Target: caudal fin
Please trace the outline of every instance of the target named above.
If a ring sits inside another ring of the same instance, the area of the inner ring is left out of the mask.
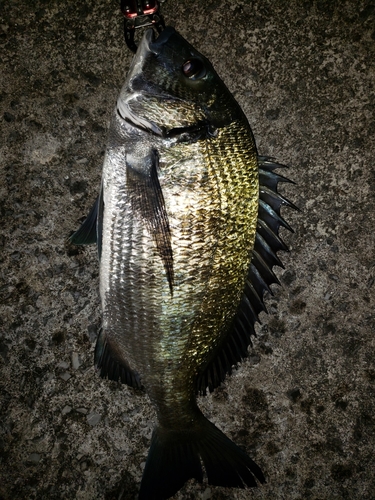
[[[201,482],[203,481],[202,461],[208,478],[208,484],[219,486],[244,488],[246,486],[253,487],[257,486],[256,478],[261,484],[265,482],[264,476],[258,465],[243,451],[214,425],[202,415],[198,425],[192,429],[179,431],[165,429],[159,426],[154,430],[140,489],[139,500],[164,500],[175,494],[189,478],[194,478]]]

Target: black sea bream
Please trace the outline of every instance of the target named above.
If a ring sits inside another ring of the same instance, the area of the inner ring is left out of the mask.
[[[172,28],[167,27],[155,41],[152,29],[146,31],[134,58],[111,121],[99,198],[83,225],[71,238],[74,244],[82,244],[97,241],[100,260],[100,290],[103,318],[102,330],[96,346],[95,362],[102,376],[121,381],[133,387],[144,387],[156,409],[157,418],[140,490],[140,499],[165,499],[176,493],[189,478],[203,479],[202,463],[206,472],[209,484],[233,487],[255,486],[265,480],[262,471],[244,452],[203,416],[196,403],[196,395],[211,391],[221,383],[231,368],[245,357],[259,312],[264,311],[263,294],[277,279],[271,270],[274,265],[281,265],[275,252],[287,249],[277,234],[280,226],[289,227],[280,215],[280,206],[293,205],[277,193],[277,183],[286,179],[273,172],[279,165],[258,155],[252,133],[245,115],[209,62]]]

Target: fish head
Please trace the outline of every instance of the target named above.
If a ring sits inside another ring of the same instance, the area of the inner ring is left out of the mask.
[[[177,133],[181,130],[189,130],[207,125],[212,131],[231,122],[237,113],[241,113],[240,108],[206,57],[201,54],[171,27],[167,27],[156,39],[152,28],[145,32],[132,63],[125,83],[121,91],[117,104],[118,112],[121,117],[135,126],[163,137]]]

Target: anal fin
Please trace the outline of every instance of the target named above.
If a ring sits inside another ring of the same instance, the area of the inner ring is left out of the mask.
[[[94,364],[100,371],[100,376],[103,378],[107,378],[114,381],[120,381],[134,388],[141,389],[142,385],[140,379],[139,374],[130,368],[128,364],[119,354],[115,348],[111,345],[110,341],[105,334],[103,330],[101,330],[98,337],[95,349]]]

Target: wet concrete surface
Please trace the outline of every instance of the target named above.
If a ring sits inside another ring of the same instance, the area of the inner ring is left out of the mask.
[[[180,500],[207,499],[374,499],[374,441],[375,437],[374,296],[375,262],[374,248],[375,130],[375,5],[367,1],[263,1],[167,1],[164,6],[164,18],[210,59],[243,108],[253,128],[260,154],[272,156],[291,167],[287,175],[298,184],[283,186],[282,192],[299,206],[302,212],[284,211],[296,234],[282,233],[291,251],[282,257],[286,267],[277,271],[283,287],[274,287],[274,296],[267,297],[268,316],[264,314],[250,355],[213,395],[198,400],[205,414],[255,459],[267,476],[267,484],[255,490],[232,490],[189,482],[174,498]],[[155,417],[146,395],[98,377],[93,366],[93,350],[100,323],[96,248],[73,248],[65,239],[88,211],[97,196],[109,118],[131,59],[122,37],[122,21],[115,0],[84,0],[76,2],[8,0],[0,3],[0,104],[1,108],[0,173],[1,252],[0,317],[0,499],[136,499]]]

